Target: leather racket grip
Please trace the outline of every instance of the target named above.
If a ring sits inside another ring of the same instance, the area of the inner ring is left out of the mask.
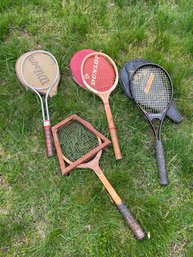
[[[92,169],[93,169],[100,180],[109,194],[116,204],[120,212],[133,232],[137,239],[143,239],[145,236],[145,234],[143,230],[137,222],[131,213],[123,203],[121,199],[116,192],[110,183],[107,179],[102,171],[98,165],[98,164],[94,166],[92,164]]]
[[[164,153],[162,141],[157,139],[156,142],[156,152],[158,164],[159,177],[160,181],[160,185],[168,185],[168,181],[166,169]]]
[[[122,201],[119,205],[118,203],[117,206],[122,215],[127,222],[129,226],[138,240],[140,240],[144,238],[145,237],[145,233],[141,227],[137,222],[131,213],[128,209],[123,203]]]
[[[44,120],[44,132],[46,144],[47,156],[49,157],[53,156],[53,146],[52,141],[51,128],[50,123],[47,119],[45,122]]]

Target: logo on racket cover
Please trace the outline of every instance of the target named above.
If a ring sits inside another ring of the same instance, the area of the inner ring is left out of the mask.
[[[28,59],[30,63],[31,63],[34,68],[34,70],[33,71],[40,83],[43,85],[49,82],[50,81],[48,77],[46,76],[44,72],[40,66],[38,62],[33,55],[30,55]]]
[[[84,76],[84,77],[86,80],[89,79],[89,74],[87,72]]]
[[[148,94],[150,90],[152,84],[155,76],[153,73],[151,73],[147,83],[144,90],[145,93]]]
[[[95,55],[93,63],[92,72],[91,81],[91,85],[95,85],[97,76],[98,66],[99,62],[99,58],[98,55]],[[89,79],[89,75],[87,74],[85,74],[85,79]]]

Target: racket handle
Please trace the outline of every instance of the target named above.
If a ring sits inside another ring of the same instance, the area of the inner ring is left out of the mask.
[[[119,205],[118,203],[117,206],[120,212],[124,218],[127,222],[137,239],[141,240],[142,239],[145,237],[145,233],[138,223],[137,222],[131,213],[128,209],[124,204],[122,201]]]
[[[120,212],[124,218],[134,234],[139,241],[145,237],[145,233],[141,227],[137,222],[131,213],[123,203],[121,199],[106,177],[103,172],[97,164],[95,167],[89,167],[92,168],[95,172],[95,173],[98,177],[104,186],[111,197],[114,201]]]
[[[166,169],[164,153],[163,146],[161,139],[159,141],[157,138],[156,143],[156,152],[158,164],[159,176],[160,181],[160,185],[164,185],[162,186],[168,185],[168,181]]]
[[[109,102],[104,102],[105,110],[108,123],[110,133],[115,157],[116,160],[122,159],[122,156],[119,144],[118,139],[116,132],[115,124],[114,123],[111,110],[110,107]]]
[[[51,132],[51,128],[49,120],[45,120],[44,123],[44,132],[46,143],[47,156],[49,157],[53,156],[53,148],[52,139]]]

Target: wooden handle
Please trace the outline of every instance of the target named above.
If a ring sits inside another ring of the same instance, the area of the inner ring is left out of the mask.
[[[50,123],[47,119],[45,122],[44,120],[44,132],[46,143],[47,156],[49,157],[53,156],[53,146],[52,142],[51,129]]]
[[[121,151],[120,148],[117,135],[116,132],[116,130],[112,115],[109,103],[109,101],[104,101],[104,106],[105,110],[108,123],[110,133],[113,147],[115,156],[116,161],[117,160],[122,159]]]
[[[104,186],[114,201],[116,203],[117,207],[122,215],[133,232],[136,238],[140,240],[144,238],[145,237],[145,233],[141,227],[137,222],[131,213],[128,209],[123,203],[121,199],[116,192],[110,183],[105,176],[103,172],[100,168],[99,166],[93,166],[92,168]]]

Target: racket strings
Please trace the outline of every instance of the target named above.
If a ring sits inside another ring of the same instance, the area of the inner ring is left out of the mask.
[[[104,92],[109,90],[115,83],[116,79],[116,73],[113,65],[105,57],[101,56],[91,56],[86,60],[84,64],[83,69],[84,78],[87,84],[94,89],[100,92]]]
[[[99,142],[96,136],[92,133],[84,126],[79,122],[77,121],[71,121],[58,132],[58,136],[61,149],[63,154],[66,158],[72,162],[73,162],[80,158],[99,145]]]
[[[21,68],[21,73],[22,79],[25,83],[27,87],[32,88],[37,91],[44,92],[46,95],[46,92],[50,90],[50,89],[56,82],[59,77],[59,69],[57,61],[53,55],[52,54],[42,50],[37,50],[39,51],[29,52],[29,53],[25,58],[22,63]]]
[[[148,67],[143,67],[139,68],[135,74],[134,73],[133,79],[131,84],[133,96],[138,104],[147,112],[152,113],[159,113],[165,110],[169,103],[171,99],[172,92],[172,88],[171,83],[167,75],[161,68],[148,65]]]

